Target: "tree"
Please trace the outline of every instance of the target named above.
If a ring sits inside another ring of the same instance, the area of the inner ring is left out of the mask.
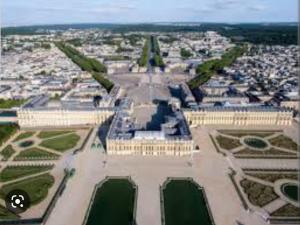
[[[97,60],[92,58],[89,58],[85,56],[75,49],[68,45],[62,42],[58,42],[54,44],[63,52],[76,64],[84,71],[87,71],[91,73],[94,79],[100,83],[109,93],[112,88],[113,88],[114,84],[103,76],[103,73],[106,73],[107,71],[106,67],[101,63]]]
[[[201,64],[196,68],[196,72],[198,75],[189,81],[187,83],[190,88],[190,89],[194,89],[205,83],[210,79],[213,74],[218,73],[222,71],[224,67],[230,66],[237,58],[241,56],[246,52],[248,48],[246,44],[241,46],[237,46],[230,50],[221,57],[221,59],[216,59],[205,62]]]
[[[181,56],[183,59],[187,59],[191,57],[192,55],[193,54],[189,51],[183,48],[181,48],[180,52]]]

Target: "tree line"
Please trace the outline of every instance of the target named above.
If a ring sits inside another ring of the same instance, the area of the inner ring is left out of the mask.
[[[240,45],[242,46],[237,46],[233,48],[226,53],[222,55],[221,59],[215,59],[207,61],[202,64],[201,64],[196,68],[196,72],[197,76],[187,82],[188,86],[192,89],[198,88],[201,85],[207,82],[211,77],[212,76],[217,73],[221,73],[224,67],[230,66],[231,64],[235,62],[236,59],[244,54],[247,50],[247,45]]]
[[[55,45],[63,52],[76,64],[84,71],[90,72],[95,80],[97,80],[109,93],[112,88],[113,88],[114,84],[109,80],[104,77],[104,73],[108,72],[107,71],[106,67],[97,60],[92,58],[88,58],[72,47],[62,42],[56,42]]]
[[[151,45],[151,50],[154,55],[153,58],[153,62],[154,66],[160,67],[164,67],[165,65],[161,56],[160,51],[159,44],[157,38],[153,36],[150,37]]]
[[[179,27],[173,24],[166,25],[152,24],[135,24],[130,25],[112,24],[77,24],[55,25],[28,26],[22,27],[7,27],[1,28],[1,36],[18,34],[19,35],[27,35],[48,34],[50,30],[66,30],[71,28],[76,29],[103,29],[110,30],[116,33],[137,32],[196,32],[215,31],[238,42],[243,41],[250,42],[254,44],[281,45],[288,45],[292,44],[297,45],[298,41],[298,23],[274,23],[264,24],[260,23],[244,24],[209,23],[205,23],[190,25],[181,24]],[[130,42],[135,42],[135,39]]]
[[[148,57],[149,45],[149,38],[147,38],[144,45],[141,57],[140,58],[138,61],[138,63],[140,67],[144,67],[147,66],[148,61],[149,61]]]

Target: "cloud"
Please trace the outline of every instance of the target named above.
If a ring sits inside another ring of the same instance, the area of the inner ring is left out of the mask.
[[[268,8],[264,5],[263,5],[257,4],[259,5],[253,5],[248,7],[249,10],[256,11],[263,11],[267,9]]]
[[[227,10],[239,7],[240,4],[242,7],[242,0],[216,0],[213,2],[209,2],[206,4],[201,4],[201,6],[200,8],[189,6],[178,7],[177,9],[180,10],[188,10],[189,12],[200,13],[208,13],[213,12],[219,10]]]
[[[180,11],[184,10],[185,11],[193,13],[208,13],[213,11],[213,9],[211,7],[203,6],[201,8],[189,7],[177,7],[176,9]]]
[[[212,8],[217,9],[223,10],[226,9],[236,8],[243,2],[240,0],[217,0],[212,4]]]
[[[110,13],[115,13],[129,11],[136,10],[137,8],[135,5],[126,3],[117,3],[119,4],[113,3],[103,3],[101,4],[95,4],[95,7],[93,8],[85,9],[85,11],[97,12]]]
[[[109,2],[105,3],[93,2],[89,2],[80,0],[76,0],[72,2],[72,4],[69,2],[62,2],[66,4],[55,4],[55,0],[50,4],[46,4],[42,5],[41,4],[31,5],[13,5],[9,7],[12,9],[22,8],[22,9],[26,10],[26,9],[38,12],[47,12],[56,13],[54,12],[60,13],[64,12],[83,13],[119,13],[133,10],[137,9],[136,5],[134,5],[131,0],[131,2],[127,1],[116,1],[113,3]]]
[[[43,0],[1,0],[1,22],[5,24],[9,24],[66,23],[89,22],[123,22],[166,21],[197,21],[226,22],[240,22],[281,21],[297,21],[297,0],[289,0],[289,4],[285,4],[287,0],[211,0],[186,0],[182,1],[166,0],[127,0],[51,0],[47,1]]]

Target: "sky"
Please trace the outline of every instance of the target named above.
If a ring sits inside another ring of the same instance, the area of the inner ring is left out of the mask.
[[[1,0],[0,6],[1,20],[1,26],[15,26],[28,25],[51,24],[88,23],[137,23],[160,22],[225,22],[229,23],[252,22],[296,22],[298,19],[298,0],[179,0],[82,0]]]

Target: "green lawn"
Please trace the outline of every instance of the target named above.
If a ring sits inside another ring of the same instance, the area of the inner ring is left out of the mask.
[[[43,141],[40,145],[44,147],[62,152],[63,152],[70,149],[75,147],[77,143],[80,139],[80,136],[76,134],[70,134],[65,136],[48,139]]]
[[[47,197],[49,188],[51,188],[54,183],[54,177],[49,174],[46,174],[32,178],[30,178],[20,181],[5,185],[0,189],[0,196],[3,200],[7,194],[11,191],[15,189],[19,189],[23,190],[27,192],[29,196],[31,201],[31,205],[35,205],[39,203],[45,199]]]
[[[47,171],[52,169],[53,168],[52,164],[51,166],[11,166],[4,168],[0,174],[0,180],[1,182],[5,182],[20,178],[26,176],[30,175]]]
[[[37,160],[41,159],[56,158],[58,159],[59,157],[59,155],[45,151],[39,148],[34,147],[20,152],[14,159],[16,161],[25,160],[23,161],[30,160],[34,160],[36,158]]]
[[[8,124],[6,125],[0,125],[0,146],[12,136],[17,130],[17,126],[12,124]]]
[[[6,161],[15,153],[15,151],[12,146],[13,145],[9,145],[5,147],[0,153],[3,157],[3,159],[1,160]]]
[[[3,220],[12,219],[18,219],[19,217],[8,210],[7,209],[7,208],[1,205],[0,206],[0,220],[3,219]]]
[[[98,188],[88,216],[86,225],[97,225],[101,224],[106,225],[132,225],[133,219],[134,221],[133,214],[135,198],[135,189],[133,185],[126,179],[108,179],[102,186]]]
[[[27,131],[29,132],[24,132],[18,135],[14,140],[14,142],[24,139],[31,137],[35,134],[35,132],[31,132]]]
[[[0,108],[3,109],[8,109],[10,108],[19,106],[23,104],[26,100],[26,99],[0,99]]]
[[[74,131],[41,131],[38,135],[39,138],[44,139],[60,135],[65,134],[72,132]]]
[[[209,214],[206,201],[202,189],[199,189],[197,185],[191,181],[187,180],[173,180],[168,183],[163,191],[164,206],[165,221],[165,225],[210,225],[214,224]]]

